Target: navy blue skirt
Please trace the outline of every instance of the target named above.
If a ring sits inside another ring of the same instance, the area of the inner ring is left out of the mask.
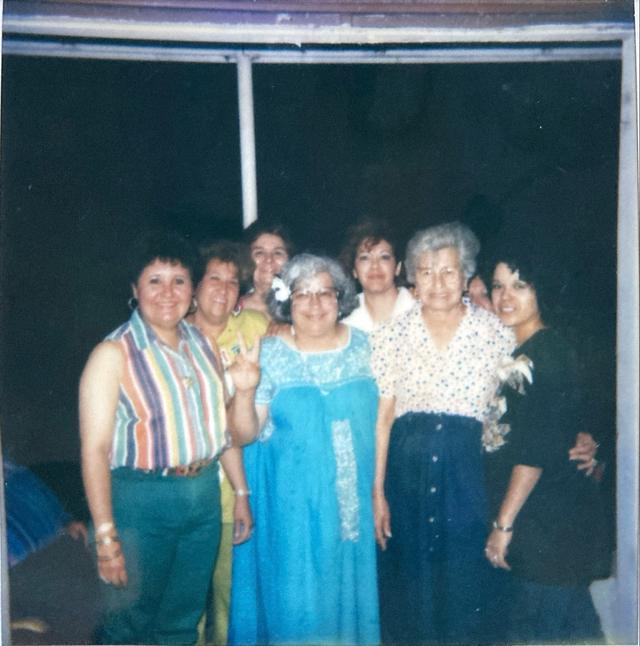
[[[390,508],[392,537],[388,542],[386,551],[379,553],[379,584],[382,638],[385,644],[470,644],[487,643],[493,636],[486,623],[489,606],[497,591],[495,574],[484,557],[484,547],[487,535],[486,506],[481,446],[481,424],[473,418],[425,413],[408,413],[397,419],[391,430],[385,486],[385,492]]]

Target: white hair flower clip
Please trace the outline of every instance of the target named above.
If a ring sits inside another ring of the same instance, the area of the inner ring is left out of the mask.
[[[277,302],[284,302],[288,300],[291,294],[291,292],[289,288],[286,284],[281,278],[277,276],[273,278],[271,288],[274,292],[274,296]]]

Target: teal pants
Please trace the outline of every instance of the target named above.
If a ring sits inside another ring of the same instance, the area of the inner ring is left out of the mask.
[[[97,636],[99,643],[118,644],[194,644],[197,639],[197,624],[204,610],[220,534],[220,494],[217,462],[212,464],[195,477],[164,476],[123,468],[112,471],[112,493],[114,518],[125,557],[129,583],[124,589],[103,585],[104,619]]]

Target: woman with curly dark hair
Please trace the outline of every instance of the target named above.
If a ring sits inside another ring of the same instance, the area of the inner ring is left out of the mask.
[[[232,446],[229,430],[242,430],[244,417],[237,415],[236,400],[227,405],[222,374],[212,346],[198,329],[183,320],[192,303],[195,259],[189,244],[179,236],[160,231],[142,236],[130,253],[131,317],[94,348],[81,376],[79,399],[83,479],[92,520],[98,574],[102,582],[104,617],[98,637],[103,644],[187,644],[196,642],[198,621],[203,611],[220,533],[220,498],[218,468],[222,464],[236,492],[247,491],[239,448]],[[237,542],[248,539],[252,522],[246,495],[236,497]]]
[[[602,642],[603,636],[588,586],[595,577],[605,575],[601,568],[606,559],[604,518],[596,482],[580,473],[566,458],[578,431],[588,427],[587,409],[579,375],[577,352],[557,328],[551,326],[554,300],[558,298],[560,287],[551,282],[561,274],[525,248],[509,247],[494,257],[491,296],[495,312],[504,324],[515,333],[516,345],[509,361],[503,362],[499,369],[501,387],[493,404],[496,414],[485,423],[483,442],[486,454],[487,480],[493,527],[486,544],[485,556],[494,567],[511,571],[508,584],[507,640],[511,643],[576,642]]]

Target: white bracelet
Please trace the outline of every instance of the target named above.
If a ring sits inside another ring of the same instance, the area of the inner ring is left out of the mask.
[[[498,524],[497,520],[494,520],[492,524],[493,528],[499,531],[506,533],[511,533],[513,530],[513,526],[503,526],[499,524]]]
[[[242,489],[238,489],[234,491],[235,495],[239,497],[243,497],[250,496],[252,492],[249,490]]]
[[[102,538],[96,540],[96,545],[109,545],[115,543],[119,543],[120,541],[119,537],[116,535],[112,536],[106,536]]]
[[[115,524],[111,521],[101,523],[96,529],[95,532],[96,535],[101,534],[113,529]]]

